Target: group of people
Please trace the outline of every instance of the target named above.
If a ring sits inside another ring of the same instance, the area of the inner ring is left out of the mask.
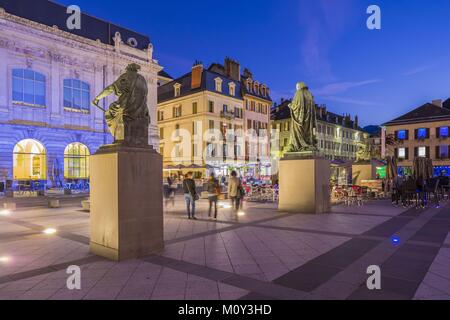
[[[434,198],[436,205],[439,205],[439,193],[444,194],[444,190],[442,188],[449,185],[449,178],[445,176],[440,176],[425,180],[415,179],[411,176],[404,177],[396,177],[393,182],[392,199],[392,203],[396,205],[400,203],[405,207],[411,204],[413,200],[417,200],[417,206],[424,208],[428,202],[428,194],[434,194]]]
[[[188,219],[192,219],[196,220],[196,202],[200,199],[193,176],[193,172],[190,172],[185,175],[182,185],[187,212]],[[245,195],[245,191],[242,185],[241,179],[237,176],[237,172],[233,171],[228,181],[228,189],[227,191],[229,199],[231,200],[233,209],[236,213],[241,207],[243,199]],[[209,204],[208,217],[213,217],[216,221],[218,213],[218,201],[222,192],[220,183],[212,172],[207,183],[207,189]]]

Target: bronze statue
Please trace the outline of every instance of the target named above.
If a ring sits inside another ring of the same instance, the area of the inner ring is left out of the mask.
[[[286,152],[294,152],[317,151],[317,142],[314,130],[317,127],[316,110],[314,99],[305,83],[302,82],[297,84],[297,91],[293,100],[289,105],[291,112],[291,119],[290,142]]]
[[[356,162],[361,162],[370,161],[373,157],[373,151],[370,145],[369,145],[365,143],[363,144],[358,144],[358,150],[356,154]]]
[[[133,63],[127,66],[126,72],[119,77],[115,82],[106,88],[94,99],[93,104],[105,112],[105,119],[111,134],[114,138],[114,144],[120,144],[136,147],[143,147],[148,146],[148,127],[150,122],[150,118],[147,103],[148,88],[145,78],[138,73],[140,66]],[[116,95],[119,99],[112,103],[107,111],[98,105],[99,101],[112,94]]]

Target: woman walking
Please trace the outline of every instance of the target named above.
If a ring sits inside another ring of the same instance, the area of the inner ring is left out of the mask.
[[[217,219],[218,209],[217,210],[218,195],[219,197],[221,191],[220,189],[220,185],[218,179],[215,178],[214,173],[211,173],[208,183],[207,187],[209,203],[209,210],[208,217],[211,217],[212,209],[213,205],[214,207],[214,219]]]

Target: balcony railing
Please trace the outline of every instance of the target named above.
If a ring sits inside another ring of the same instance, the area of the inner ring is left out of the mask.
[[[221,117],[226,119],[231,120],[236,118],[236,114],[234,112],[226,111],[221,111],[220,116],[221,114]]]

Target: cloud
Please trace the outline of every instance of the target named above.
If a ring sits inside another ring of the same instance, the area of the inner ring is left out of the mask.
[[[326,85],[324,87],[313,90],[313,94],[317,96],[330,96],[345,92],[351,89],[372,84],[382,82],[382,80],[378,79],[370,79],[372,80],[367,80],[356,82],[347,81],[345,82],[339,82]]]
[[[362,106],[381,106],[381,104],[373,102],[374,101],[361,100],[349,98],[340,97],[336,96],[329,96],[325,97],[320,98],[323,100],[337,102],[341,103],[357,105]]]
[[[352,20],[358,16],[354,14],[356,0],[342,0],[338,1],[320,0],[301,0],[299,8],[299,22],[304,32],[300,48],[302,64],[309,77],[314,76],[326,81],[333,81],[335,78],[333,74],[332,68],[329,56],[331,48],[345,33],[348,29]]]
[[[424,66],[419,66],[404,73],[403,72],[403,76],[412,76],[429,70],[433,68],[436,65],[422,65]]]

